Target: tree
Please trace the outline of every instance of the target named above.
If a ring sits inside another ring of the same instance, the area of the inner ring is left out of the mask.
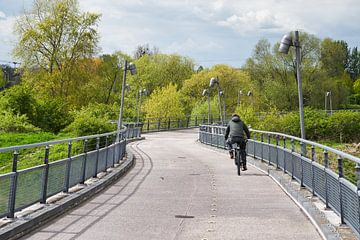
[[[48,85],[50,95],[55,96],[66,96],[70,94],[70,86],[73,81],[72,75],[76,68],[79,60],[91,57],[96,51],[99,37],[96,28],[100,15],[86,12],[81,14],[77,0],[35,0],[32,10],[26,13],[16,22],[15,27],[19,40],[14,51],[15,56],[22,60],[24,68],[29,69],[36,69],[49,74],[51,83],[46,85],[43,82],[33,81],[31,85],[38,86]]]
[[[134,56],[135,59],[139,59],[145,55],[151,55],[149,56],[155,55],[159,53],[159,49],[156,47],[154,46],[151,50],[148,43],[143,45],[138,45],[135,51]]]
[[[360,75],[360,51],[358,51],[357,47],[354,47],[352,50],[350,55],[349,56],[348,66],[347,70],[350,75],[352,80],[355,81]]]
[[[146,113],[146,118],[159,117],[166,117],[164,118],[173,117],[178,117],[180,118],[185,116],[184,108],[181,103],[181,94],[177,90],[177,86],[173,84],[169,84],[168,86],[160,88],[155,89],[144,105],[144,109]]]
[[[0,70],[0,89],[3,89],[5,87],[6,83],[5,75],[2,68]]]
[[[329,77],[334,77],[341,76],[344,72],[347,65],[348,59],[348,53],[347,44],[344,42],[339,41],[335,41],[329,38],[327,38],[322,41],[321,46],[321,57],[322,67],[325,71]]]

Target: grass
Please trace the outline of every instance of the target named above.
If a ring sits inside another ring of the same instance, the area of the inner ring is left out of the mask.
[[[69,138],[73,136],[62,134],[56,135],[51,133],[43,132],[38,133],[0,133],[0,148],[27,144],[44,142],[56,139],[60,139]],[[45,151],[43,147],[41,148],[34,148],[22,150],[19,151],[18,162],[18,170],[19,170],[39,165],[43,163]],[[10,151],[6,152],[0,153],[0,174],[11,172],[12,166],[13,152]],[[59,144],[50,148],[50,161],[57,160],[66,157],[67,151],[67,144]],[[76,143],[74,150],[77,150],[78,148]]]

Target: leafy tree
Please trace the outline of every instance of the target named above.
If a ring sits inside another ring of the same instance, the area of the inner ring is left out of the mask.
[[[184,109],[181,103],[181,95],[179,91],[177,91],[177,86],[173,84],[169,84],[168,86],[160,88],[155,89],[151,95],[146,101],[144,105],[144,110],[146,113],[146,117],[150,118],[155,117],[184,117],[185,115]]]
[[[352,50],[350,56],[349,54],[348,66],[347,70],[350,75],[352,80],[355,81],[360,75],[360,51],[358,51],[357,47],[354,47]]]
[[[245,93],[251,90],[254,94],[256,100],[258,95],[254,90],[253,84],[250,82],[250,78],[247,72],[237,69],[231,67],[226,65],[216,65],[208,70],[204,70],[196,74],[193,74],[191,78],[186,80],[185,81],[181,91],[183,95],[188,96],[186,103],[191,108],[195,105],[199,98],[201,98],[203,90],[209,88],[209,82],[212,77],[218,77],[220,84],[221,89],[225,94],[226,107],[228,113],[234,111],[235,107],[236,107],[238,94],[240,90]],[[217,102],[217,94],[218,94],[216,89],[210,89],[211,99],[216,98]],[[246,104],[251,104],[251,100],[243,95],[240,101],[246,102]],[[190,114],[191,110],[186,112]]]
[[[1,68],[0,70],[0,89],[3,89],[5,86],[6,85],[6,81],[3,70]]]
[[[330,78],[331,77],[341,76],[343,73],[347,64],[348,58],[348,51],[347,44],[343,42],[337,41],[332,40],[332,39],[327,38],[322,41],[321,46],[321,57],[322,67]]]
[[[40,80],[31,78],[28,80],[34,80],[30,83],[36,88],[46,87],[51,96],[68,96],[70,90],[74,85],[72,75],[77,68],[78,61],[82,59],[91,57],[97,51],[98,35],[96,28],[100,16],[97,14],[80,12],[77,0],[35,0],[32,10],[24,14],[16,23],[15,27],[19,40],[14,51],[15,56],[22,60],[23,66],[27,69],[37,69],[42,73],[50,74]]]
[[[154,48],[150,49],[149,44],[145,44],[143,45],[138,45],[135,51],[134,56],[135,59],[139,59],[145,55],[155,55],[159,53],[159,49],[156,47],[152,47]]]

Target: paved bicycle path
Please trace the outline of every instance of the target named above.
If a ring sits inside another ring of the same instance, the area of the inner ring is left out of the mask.
[[[225,154],[195,142],[198,135],[196,130],[183,130],[179,131],[145,134],[146,140],[132,143],[130,147],[137,157],[136,166],[122,179],[105,191],[31,235],[23,238],[40,240],[51,239],[117,240],[122,239],[130,240],[143,239],[227,239],[313,239],[321,239],[315,228],[290,198],[266,175],[250,166],[240,177],[236,175],[236,168],[232,160]]]

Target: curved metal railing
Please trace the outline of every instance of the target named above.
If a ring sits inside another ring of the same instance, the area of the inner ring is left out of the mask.
[[[0,175],[0,217],[6,216],[10,218],[14,217],[15,212],[25,208],[36,203],[46,203],[46,199],[60,192],[68,192],[70,188],[78,184],[82,184],[87,180],[97,176],[100,172],[104,172],[109,168],[119,163],[125,155],[126,144],[128,139],[140,137],[141,132],[139,127],[135,127],[134,124],[129,124],[128,127],[118,132],[114,132],[102,134],[50,141],[45,142],[0,148],[1,159],[8,159],[10,166],[2,166],[2,171],[5,174]]]
[[[360,159],[347,153],[338,150],[321,144],[296,137],[280,133],[255,130],[251,130],[252,136],[247,145],[247,154],[255,158],[272,165],[288,174],[301,185],[323,200],[325,204],[336,212],[341,217],[341,222],[347,224],[360,236],[360,197],[359,193],[360,185]],[[200,125],[199,138],[200,142],[225,149],[225,142],[224,135],[226,128],[221,126]]]

